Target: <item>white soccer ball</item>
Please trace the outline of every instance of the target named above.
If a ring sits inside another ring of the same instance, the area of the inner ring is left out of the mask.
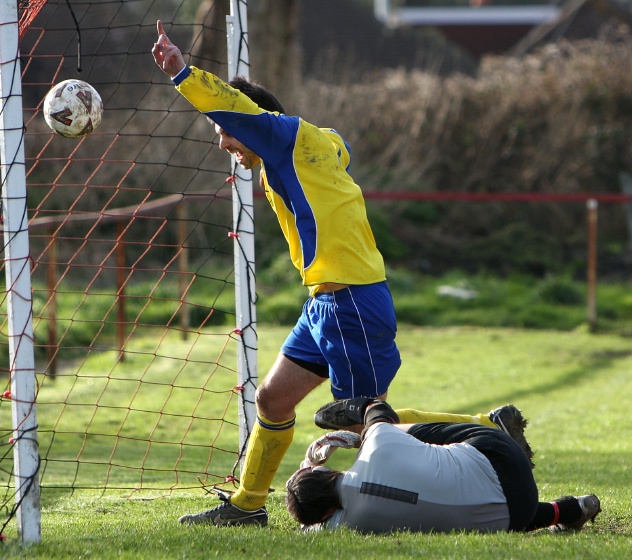
[[[101,121],[103,109],[103,102],[97,91],[87,82],[75,79],[68,79],[54,86],[46,95],[43,106],[44,116],[49,127],[56,133],[64,137],[78,139],[90,133],[97,128]]]

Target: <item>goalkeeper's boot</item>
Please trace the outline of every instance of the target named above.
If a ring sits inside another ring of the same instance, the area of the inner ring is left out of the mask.
[[[364,424],[364,414],[368,405],[377,402],[381,402],[374,398],[358,397],[359,398],[345,399],[332,402],[325,405],[318,409],[314,416],[314,422],[318,427],[326,429],[341,429]]]
[[[585,524],[589,521],[593,522],[597,515],[601,512],[600,501],[596,495],[590,494],[591,495],[580,496],[578,497],[568,496],[554,501],[559,502],[569,500],[577,500],[581,513],[580,517],[575,521],[571,523],[558,523],[550,527],[549,530],[553,532],[576,531],[582,530]]]
[[[524,431],[527,425],[527,421],[522,415],[521,411],[513,405],[509,404],[491,411],[488,415],[491,421],[495,423],[502,430],[513,438],[521,447],[529,459],[532,468],[536,468],[532,460],[534,454],[524,434]]]
[[[231,504],[229,494],[215,489],[220,499],[223,503],[212,509],[196,514],[188,514],[180,517],[179,522],[185,524],[202,524],[225,525],[253,525],[266,526],[268,522],[268,514],[265,507],[259,508],[253,511],[244,510]]]

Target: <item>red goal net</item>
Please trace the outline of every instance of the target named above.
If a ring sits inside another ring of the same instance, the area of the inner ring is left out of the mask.
[[[48,0],[18,0],[19,26],[19,35],[21,39],[30,25],[47,1]]]
[[[51,0],[19,3],[24,140],[31,271],[39,462],[38,474],[42,492],[89,490],[100,492],[162,493],[227,483],[235,474],[241,456],[238,415],[245,384],[237,378],[237,357],[247,323],[236,328],[234,256],[233,211],[230,161],[218,150],[212,126],[178,95],[167,77],[154,65],[150,50],[156,38],[155,21],[162,18],[173,41],[185,48],[218,33],[225,48],[219,52],[198,53],[226,74],[226,30],[206,28],[186,0],[158,4],[149,0],[108,2]],[[87,81],[99,92],[105,107],[100,127],[78,141],[57,136],[48,128],[42,114],[43,99],[52,86],[70,77]],[[0,373],[0,505],[0,533],[11,534],[15,492],[12,427],[8,296],[3,297],[0,309],[0,347],[3,369]],[[246,384],[256,384],[255,364]]]

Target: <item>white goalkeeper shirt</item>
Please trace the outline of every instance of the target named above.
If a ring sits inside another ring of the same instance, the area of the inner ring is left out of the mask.
[[[424,443],[389,423],[378,423],[370,427],[352,467],[338,479],[338,488],[342,506],[323,526],[328,529],[344,526],[363,532],[386,532],[397,530],[448,532],[454,530],[507,531],[509,527],[509,512],[506,500],[496,473],[488,459],[468,443],[459,443],[442,446]]]

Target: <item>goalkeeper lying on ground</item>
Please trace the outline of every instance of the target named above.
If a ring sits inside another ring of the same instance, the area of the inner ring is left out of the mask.
[[[364,532],[380,533],[400,530],[446,532],[454,530],[499,531],[529,531],[549,527],[553,530],[580,530],[587,521],[593,520],[601,510],[598,496],[563,497],[551,502],[540,502],[529,458],[521,446],[504,431],[479,424],[442,422],[399,425],[399,417],[386,402],[360,398],[333,402],[320,409],[316,415],[316,424],[342,428],[364,423],[362,437],[351,431],[339,431],[322,436],[310,446],[300,469],[287,482],[286,506],[291,516],[306,528],[329,529],[344,526]],[[337,447],[360,447],[352,468],[342,472],[322,466]]]

